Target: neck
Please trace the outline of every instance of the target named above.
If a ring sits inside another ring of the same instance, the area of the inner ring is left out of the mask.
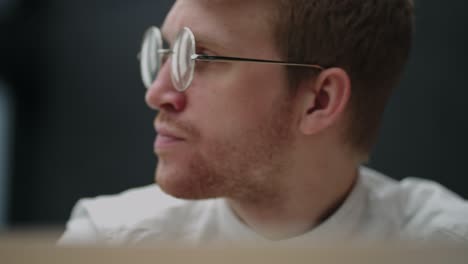
[[[358,168],[355,164],[339,162],[335,159],[330,159],[328,155],[323,155],[322,158],[303,160],[308,166],[301,169],[293,169],[286,175],[281,175],[276,179],[282,179],[273,197],[250,197],[246,199],[228,199],[228,203],[235,214],[247,225],[257,233],[269,239],[275,240],[286,239],[303,234],[317,226],[335,212],[344,201],[352,190],[358,174]]]

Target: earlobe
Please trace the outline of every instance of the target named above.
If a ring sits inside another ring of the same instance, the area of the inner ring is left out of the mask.
[[[303,134],[310,135],[318,133],[338,122],[338,121],[345,109],[351,95],[351,83],[348,74],[343,70],[339,68],[332,68],[323,71],[311,84],[306,87],[304,99],[304,107],[300,127]]]

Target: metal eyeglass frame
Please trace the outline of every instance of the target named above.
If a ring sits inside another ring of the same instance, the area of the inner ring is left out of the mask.
[[[190,59],[195,61],[216,62],[243,62],[254,63],[269,64],[286,66],[295,67],[307,67],[322,71],[326,68],[316,64],[311,64],[291,62],[284,61],[270,60],[251,58],[240,57],[220,56],[214,56],[194,53],[190,57]],[[179,41],[179,37],[185,32],[189,33],[191,40],[192,47],[191,48],[194,52],[196,49],[196,40],[194,35],[192,31],[189,27],[184,27],[179,33],[177,39],[176,37],[176,42]],[[177,85],[174,85],[177,91],[183,92],[190,87],[193,79],[193,73],[195,69],[195,65],[194,65],[188,81],[186,85],[181,89],[177,89]],[[160,55],[165,56],[170,55],[174,53],[172,49],[158,49],[157,52]],[[159,27],[152,27],[149,29],[157,29],[158,33],[157,38],[158,45],[162,46],[162,39]],[[155,71],[159,73],[159,68],[164,64],[160,61],[158,69]],[[140,54],[138,54],[138,58],[140,58]]]

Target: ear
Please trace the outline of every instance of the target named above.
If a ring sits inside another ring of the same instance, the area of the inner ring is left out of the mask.
[[[306,135],[310,135],[315,134],[327,128],[337,122],[347,105],[351,95],[351,82],[348,74],[343,69],[337,68],[330,68],[321,72],[318,77],[308,83],[305,83],[305,93],[301,115],[300,128],[301,132]]]

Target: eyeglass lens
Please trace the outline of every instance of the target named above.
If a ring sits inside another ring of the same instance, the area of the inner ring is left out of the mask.
[[[145,33],[140,53],[140,68],[142,80],[146,88],[150,88],[154,81],[160,68],[162,59],[161,55],[158,51],[162,48],[162,40],[160,31],[155,27],[151,27]]]
[[[195,53],[195,41],[193,33],[188,28],[184,28],[178,35],[175,41],[172,49],[171,68],[171,77],[174,87],[179,91],[185,91],[190,85],[193,79],[195,63],[191,56]],[[161,33],[159,29],[155,27],[151,27],[145,34],[140,55],[140,66],[143,82],[146,88],[150,88],[152,84],[155,80],[162,65],[163,50]]]

